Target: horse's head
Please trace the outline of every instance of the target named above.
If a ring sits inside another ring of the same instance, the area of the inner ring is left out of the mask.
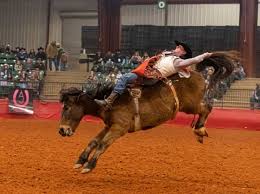
[[[64,89],[60,91],[60,102],[63,103],[63,107],[61,113],[61,117],[59,127],[59,133],[63,136],[72,136],[75,131],[80,122],[80,121],[84,115],[84,105],[80,102],[80,98],[82,97],[84,93],[80,90],[76,88],[70,88],[68,89]]]

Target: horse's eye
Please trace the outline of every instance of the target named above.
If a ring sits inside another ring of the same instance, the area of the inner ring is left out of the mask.
[[[70,108],[68,106],[64,106],[63,110],[64,109],[66,111]]]

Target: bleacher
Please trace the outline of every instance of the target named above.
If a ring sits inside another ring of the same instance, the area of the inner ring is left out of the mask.
[[[247,78],[243,80],[239,80],[232,84],[231,87],[223,97],[222,99],[218,100],[214,103],[214,106],[218,107],[233,108],[244,108],[249,109],[250,107],[250,100],[249,100],[255,88],[257,83],[260,83],[260,78]]]
[[[19,88],[28,89],[32,89],[34,98],[37,98],[39,94],[40,80],[43,79],[43,74],[38,72],[34,69],[23,69],[19,70],[15,69],[15,65],[17,61],[15,54],[11,53],[0,53],[0,97],[3,98],[8,97],[8,96],[13,89],[19,87]],[[26,64],[26,60],[22,60],[20,64],[25,65]],[[35,79],[37,73],[40,78],[39,80]],[[34,59],[31,64],[35,65],[36,61]]]
[[[16,62],[15,55],[13,54],[4,53],[0,53],[0,64],[2,68],[3,64],[9,64],[9,66],[14,66],[15,62]]]

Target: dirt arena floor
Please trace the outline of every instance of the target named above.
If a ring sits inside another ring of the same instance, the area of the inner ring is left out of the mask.
[[[146,131],[128,134],[114,143],[100,159],[95,170],[88,174],[80,174],[80,171],[72,168],[75,161],[82,150],[101,128],[102,124],[82,122],[74,137],[62,137],[58,134],[57,121],[13,120],[0,120],[0,193],[88,193],[92,194],[129,193],[167,193],[177,193],[184,194],[199,193],[216,194],[251,193],[255,194],[260,193],[260,131],[229,130],[219,129],[208,129],[210,137],[206,139],[204,145],[197,143],[190,128],[170,125],[165,125]]]

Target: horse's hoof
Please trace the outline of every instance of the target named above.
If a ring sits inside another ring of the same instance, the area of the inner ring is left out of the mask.
[[[208,135],[207,131],[205,127],[203,127],[199,129],[202,135],[203,136],[209,137],[208,136]]]
[[[205,127],[202,127],[198,129],[193,128],[193,132],[196,134],[194,135],[201,136],[203,137],[204,136],[208,137],[208,135],[207,131]]]
[[[203,144],[203,136],[197,136],[197,141],[202,144]]]
[[[89,173],[91,170],[92,169],[84,168],[81,172],[82,174]]]
[[[88,163],[89,162],[85,162],[83,166],[83,168],[87,167]]]
[[[75,169],[78,169],[82,167],[82,164],[76,164],[72,167]]]

